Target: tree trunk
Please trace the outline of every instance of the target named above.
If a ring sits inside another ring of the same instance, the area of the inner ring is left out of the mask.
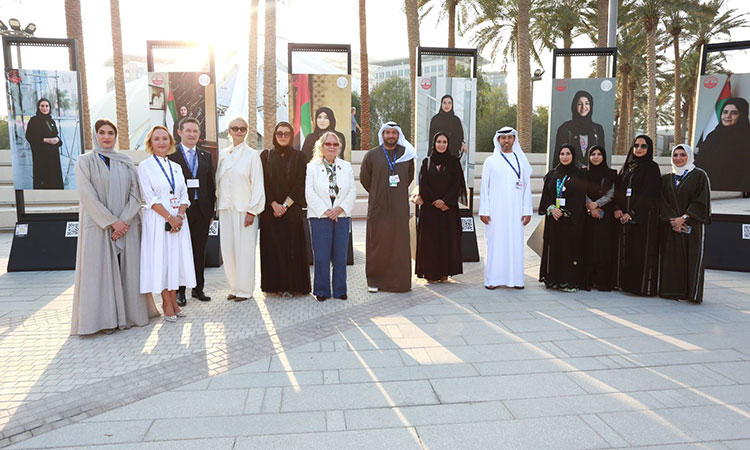
[[[116,109],[116,117],[118,129],[118,140],[120,149],[125,150],[130,149],[128,114],[127,101],[124,72],[123,63],[122,38],[119,5],[119,0],[110,0],[110,10],[112,37],[114,77],[115,87]]]
[[[258,71],[257,64],[258,54],[257,50],[258,46],[258,16],[259,0],[251,0],[250,23],[248,63],[248,127],[247,142],[250,147],[256,148],[257,144],[257,87],[258,79],[257,75]]]
[[[360,78],[361,82],[360,88],[361,92],[361,114],[360,116],[361,126],[360,149],[368,149],[371,147],[370,142],[370,108],[369,85],[369,72],[367,46],[366,15],[366,0],[359,0],[359,23],[360,45],[360,70],[361,74]]]
[[[634,125],[635,116],[633,112],[634,106],[636,84],[635,80],[631,79],[628,86],[628,107],[627,111],[628,115],[628,133],[626,143],[628,147],[635,137],[634,130],[635,123]]]
[[[532,107],[530,95],[531,86],[530,75],[530,34],[529,30],[530,22],[530,0],[518,0],[518,12],[517,21],[518,25],[517,40],[517,70],[518,78],[517,95],[518,99],[517,106],[517,124],[521,147],[527,152],[533,151],[531,146],[532,138]]]
[[[457,0],[447,0],[448,18],[448,48],[455,48],[456,20],[456,6]],[[447,59],[447,77],[454,77],[456,69],[456,58],[450,55]]]
[[[608,12],[609,4],[608,0],[597,0],[597,24],[598,28],[597,43],[597,47],[602,48],[607,46],[609,21],[608,20]],[[605,56],[601,56],[597,58],[596,69],[597,77],[602,78],[607,77],[607,60]]]
[[[688,117],[687,127],[688,131],[688,142],[692,139],[694,135],[694,121],[695,117],[694,116],[695,112],[693,96],[691,96],[688,101],[687,105]],[[695,145],[697,143],[697,139],[696,141],[691,144]]]
[[[684,142],[681,125],[681,82],[680,75],[681,63],[679,49],[679,38],[681,33],[681,29],[672,29],[674,57],[674,141],[675,145],[681,144]]]
[[[276,123],[277,102],[276,101],[276,85],[277,81],[276,66],[276,0],[265,0],[265,42],[263,76],[263,109],[264,125],[263,148],[272,148],[273,144],[273,134]]]
[[[571,29],[562,29],[563,47],[567,49],[571,48],[572,42]],[[563,60],[564,68],[564,78],[568,79],[572,78],[571,69],[571,56],[564,56]]]
[[[628,141],[629,113],[628,109],[629,103],[628,93],[629,77],[631,69],[628,64],[623,64],[620,68],[621,97],[620,101],[619,124],[617,132],[617,142],[618,144],[616,154],[626,154],[629,142]]]
[[[657,107],[656,86],[656,36],[657,30],[656,23],[651,24],[646,20],[647,56],[647,75],[648,85],[647,108],[647,134],[656,142],[657,138],[656,111]]]
[[[84,44],[80,0],[65,0],[66,31],[68,38],[76,39],[78,43],[79,57],[78,63],[79,65],[79,72],[81,77],[82,91],[83,128],[83,136],[85,149],[93,149],[92,142],[90,112],[88,102],[86,69],[85,62]]]
[[[405,9],[407,20],[407,30],[409,50],[410,66],[411,105],[410,112],[411,132],[409,137],[412,142],[414,142],[415,131],[416,127],[415,107],[416,101],[416,87],[415,85],[417,73],[416,62],[416,47],[420,44],[419,29],[419,18],[418,13],[417,0],[405,0]]]

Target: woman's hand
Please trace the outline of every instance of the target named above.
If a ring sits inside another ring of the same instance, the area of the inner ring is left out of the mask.
[[[604,213],[603,209],[596,209],[593,213],[592,211],[592,215],[595,215],[595,218],[599,220],[602,220],[604,217]]]
[[[183,220],[181,216],[170,215],[167,219],[167,221],[171,226],[172,227],[171,232],[179,232],[183,224]]]
[[[254,223],[255,215],[254,215],[250,213],[246,213],[245,216],[244,223],[244,227],[246,227],[250,226]]]
[[[419,194],[414,194],[410,197],[410,201],[415,204],[420,206],[425,204],[423,200]]]
[[[338,206],[334,207],[325,211],[325,215],[331,220],[337,222],[337,220],[338,216],[344,212],[342,207]]]
[[[120,220],[116,222],[111,225],[113,230],[112,236],[112,240],[118,240],[126,234],[129,229],[129,225],[125,222]]]
[[[671,225],[673,229],[677,230],[681,229],[685,222],[685,219],[682,216],[669,219]]]
[[[558,208],[554,208],[551,210],[551,214],[554,220],[559,220],[563,215],[562,211]]]
[[[625,213],[621,215],[619,219],[622,224],[625,224],[629,222],[632,218],[630,214],[629,213]]]
[[[51,138],[45,138],[44,137],[43,142],[54,145],[58,143],[59,142],[59,138],[57,137],[53,137]]]
[[[284,215],[286,211],[286,207],[285,207],[277,202],[275,202],[275,201],[271,203],[272,208],[273,208],[275,218],[276,217],[280,217]]]
[[[600,208],[597,202],[590,202],[586,205],[588,209],[588,210],[592,212]]]
[[[443,200],[439,199],[432,202],[432,204],[433,206],[443,211],[445,211],[449,209]]]
[[[462,143],[461,150],[463,153],[467,153],[468,151],[468,147],[466,143]]]
[[[620,209],[614,211],[614,215],[615,219],[620,219],[622,217],[623,213]]]

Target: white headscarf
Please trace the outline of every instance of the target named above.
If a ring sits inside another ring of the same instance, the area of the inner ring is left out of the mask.
[[[694,153],[692,147],[686,144],[679,144],[672,149],[671,156],[673,156],[675,151],[679,148],[683,148],[686,153],[688,158],[686,164],[681,167],[677,167],[672,161],[672,173],[678,176],[682,176],[686,172],[693,170],[695,168],[694,161]]]
[[[389,121],[382,125],[378,133],[379,145],[383,145],[384,141],[383,136],[383,132],[387,129],[396,129],[399,134],[397,145],[401,145],[405,150],[403,155],[394,162],[397,163],[406,162],[416,158],[417,156],[415,148],[405,139],[404,134],[398,124],[392,121]]]
[[[497,141],[499,136],[509,134],[515,136],[515,140],[511,150],[518,158],[523,170],[527,170],[530,175],[532,168],[521,147],[517,130],[511,127],[504,127],[498,130],[497,130],[493,138],[494,150],[493,154],[502,154],[501,144]]]

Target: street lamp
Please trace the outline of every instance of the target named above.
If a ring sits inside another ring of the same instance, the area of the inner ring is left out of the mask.
[[[546,72],[542,69],[536,69],[533,74],[531,78],[531,95],[532,111],[533,109],[533,102],[534,82],[542,80],[542,75]]]
[[[15,18],[11,18],[8,22],[10,29],[0,20],[0,35],[4,36],[23,37],[32,37],[37,28],[34,23],[29,23],[25,28],[21,29],[21,22]],[[21,59],[20,45],[16,45],[18,68],[22,68]]]

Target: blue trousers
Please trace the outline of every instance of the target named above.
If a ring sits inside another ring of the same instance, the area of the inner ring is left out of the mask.
[[[313,296],[340,297],[347,294],[347,284],[346,261],[348,249],[350,223],[351,219],[347,217],[339,217],[337,223],[327,218],[309,218],[314,258],[314,275]],[[333,295],[331,295],[331,263],[333,267]]]

